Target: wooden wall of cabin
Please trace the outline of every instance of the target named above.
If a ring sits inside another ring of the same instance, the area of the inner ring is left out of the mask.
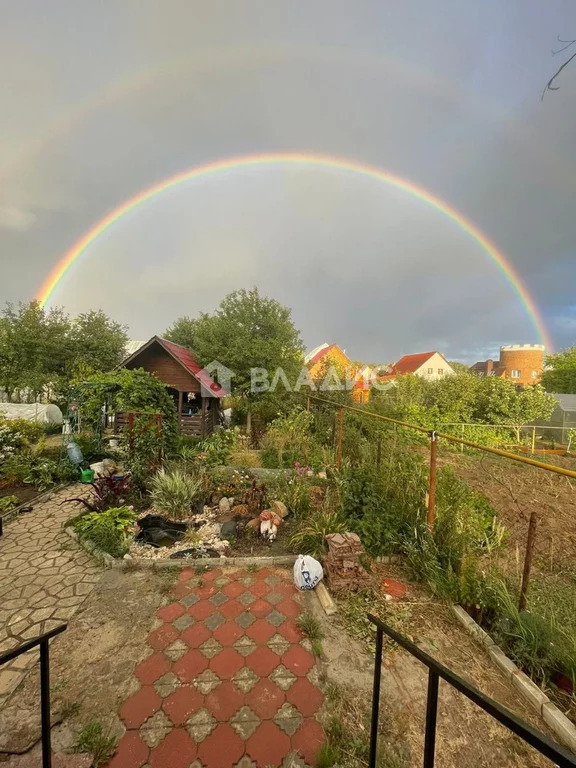
[[[176,361],[173,357],[158,345],[153,345],[141,353],[132,361],[124,367],[132,369],[137,368],[142,368],[147,371],[156,374],[161,381],[177,390],[196,393],[200,392],[200,382],[191,374],[186,371],[180,363]]]

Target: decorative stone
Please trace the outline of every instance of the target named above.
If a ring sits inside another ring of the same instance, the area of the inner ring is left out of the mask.
[[[251,517],[251,513],[247,505],[239,504],[232,507],[231,512],[234,517],[247,518]]]
[[[275,517],[282,519],[288,516],[289,511],[285,504],[282,501],[276,500],[272,502],[271,509]]]
[[[218,505],[219,512],[222,514],[226,514],[230,513],[231,509],[230,503],[227,497],[222,497],[219,502]]]

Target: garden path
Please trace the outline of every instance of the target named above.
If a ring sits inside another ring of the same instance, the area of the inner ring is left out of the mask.
[[[70,619],[89,594],[100,577],[102,569],[92,557],[67,535],[62,526],[74,513],[74,505],[60,505],[63,500],[86,492],[86,486],[66,487],[36,503],[32,501],[33,511],[20,515],[13,521],[4,525],[4,533],[0,540],[0,654]],[[0,711],[10,695],[19,684],[26,673],[38,660],[39,650],[35,649],[0,668]]]
[[[263,768],[267,766],[302,768],[315,765],[317,752],[324,742],[324,732],[316,716],[324,698],[317,685],[315,658],[306,647],[296,621],[301,609],[291,572],[264,568],[259,570],[218,569],[198,575],[192,568],[183,569],[167,603],[156,612],[157,624],[147,639],[149,655],[135,667],[134,678],[138,688],[124,703],[119,714],[126,729],[108,768]]]

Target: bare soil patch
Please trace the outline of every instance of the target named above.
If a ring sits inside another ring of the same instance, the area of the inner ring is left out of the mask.
[[[498,520],[510,532],[503,556],[504,562],[511,571],[519,573],[525,548],[529,518],[534,510],[538,516],[538,524],[535,547],[535,567],[544,570],[573,569],[576,562],[576,480],[533,467],[490,456],[470,456],[445,453],[440,459],[441,464],[452,467],[458,476],[487,497],[497,513]],[[554,457],[553,464],[576,470],[576,461],[570,458]]]
[[[354,598],[359,616],[371,611],[415,642],[419,647],[536,728],[554,738],[540,718],[521,700],[481,646],[475,642],[455,620],[448,606],[431,597],[424,588],[410,583],[404,600],[387,601],[375,599],[373,592]],[[441,681],[439,701],[436,764],[440,768],[459,768],[466,765],[483,767],[530,768],[549,766],[550,762],[508,731],[453,688]],[[420,766],[422,761],[426,703],[427,669],[403,650],[388,641],[383,652],[380,737],[386,750],[394,756],[393,766]],[[338,599],[339,613],[328,619],[315,599],[310,595],[309,608],[322,623],[325,634],[326,677],[350,690],[351,700],[361,698],[368,706],[371,702],[374,637],[368,627],[351,618],[347,600]],[[382,566],[378,573],[377,583],[385,576],[406,581],[400,569]],[[400,747],[401,758],[396,757]]]

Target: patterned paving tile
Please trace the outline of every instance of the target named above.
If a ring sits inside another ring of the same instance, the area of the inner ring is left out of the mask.
[[[206,571],[200,580],[191,569],[183,569],[170,602],[158,610],[148,641],[154,653],[136,666],[135,676],[141,687],[123,704],[120,714],[127,729],[108,768],[136,767],[149,768],[250,768],[307,768],[315,764],[316,755],[325,737],[316,717],[324,698],[316,685],[315,658],[301,645],[302,635],[295,621],[301,609],[289,573],[261,569],[257,571]]]

